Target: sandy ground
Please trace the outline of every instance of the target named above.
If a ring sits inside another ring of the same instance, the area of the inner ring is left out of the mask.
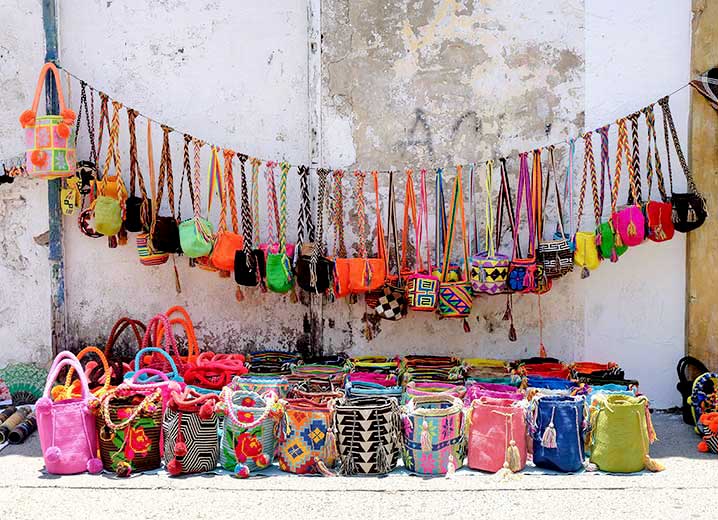
[[[718,457],[698,453],[695,447],[699,439],[678,415],[656,413],[653,420],[660,440],[652,447],[651,454],[668,468],[665,472],[654,474],[611,475],[598,472],[563,475],[530,470],[509,480],[502,480],[494,476],[462,469],[452,478],[423,478],[402,473],[380,478],[343,478],[301,477],[282,474],[278,470],[243,481],[222,474],[171,479],[164,474],[139,475],[123,481],[106,475],[51,476],[44,473],[37,434],[26,445],[6,448],[0,455],[0,518],[92,519],[109,518],[137,519],[148,518],[206,518],[215,520],[227,518],[394,518],[398,519],[445,518],[559,518],[695,518],[705,514],[716,517],[715,494],[718,489]]]

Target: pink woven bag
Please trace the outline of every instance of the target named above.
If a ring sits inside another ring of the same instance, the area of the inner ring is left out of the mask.
[[[86,472],[97,473],[102,471],[102,463],[97,457],[97,431],[92,408],[96,398],[89,390],[87,378],[77,358],[71,352],[62,352],[57,356],[46,381],[43,396],[37,401],[35,411],[42,452],[47,472],[51,474],[66,475]],[[51,398],[51,390],[61,370],[68,365],[75,369],[81,385],[81,397],[53,402]]]
[[[496,383],[475,383],[468,386],[464,398],[464,402],[465,406],[470,406],[473,401],[482,397],[502,398],[517,401],[523,399],[524,395],[514,386]]]
[[[525,409],[519,402],[508,399],[498,399],[487,397],[482,397],[473,402],[469,410],[470,424],[468,444],[468,466],[473,469],[491,472],[497,472],[503,468],[512,472],[517,472],[525,468],[527,455]]]

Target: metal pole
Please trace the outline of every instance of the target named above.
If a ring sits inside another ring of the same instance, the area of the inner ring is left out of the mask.
[[[65,282],[64,275],[63,222],[60,200],[61,179],[48,180],[49,239],[49,248],[48,257],[50,266],[51,306],[51,342],[53,356],[66,348]],[[59,55],[58,46],[58,30],[56,4],[56,0],[43,0],[43,23],[45,38],[45,61],[57,63]],[[59,114],[59,106],[57,93],[52,74],[48,74],[45,82],[46,104],[47,113]]]

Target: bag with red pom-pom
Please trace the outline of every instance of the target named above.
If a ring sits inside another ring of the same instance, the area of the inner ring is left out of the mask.
[[[66,107],[59,73],[54,63],[46,63],[41,70],[37,84],[33,101],[32,108],[23,112],[19,118],[21,126],[25,131],[26,153],[26,169],[29,175],[37,178],[52,179],[73,176],[76,170],[76,154],[75,143],[76,138],[74,124],[76,116],[75,112]],[[59,115],[48,114],[41,116],[37,115],[38,107],[44,81],[49,70],[53,72],[60,109]]]

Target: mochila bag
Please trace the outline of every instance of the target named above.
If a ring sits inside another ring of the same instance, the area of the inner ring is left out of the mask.
[[[277,449],[277,458],[280,470],[291,473],[300,474],[321,474],[329,476],[333,475],[330,470],[335,464],[338,457],[335,434],[332,428],[332,403],[320,404],[316,402],[304,399],[291,399],[283,402],[283,415],[279,425],[279,437]]]
[[[241,197],[243,241],[243,248],[235,253],[234,266],[234,272],[235,282],[240,286],[251,287],[259,286],[264,290],[264,281],[266,272],[265,257],[263,252],[259,249],[253,249],[254,244],[258,243],[258,221],[255,225],[250,208],[249,195],[244,165],[248,157],[243,154],[239,154],[241,169]],[[258,182],[260,161],[253,157],[250,161],[252,171],[253,187],[253,200],[256,204],[256,212],[258,216]],[[237,293],[238,300],[242,295],[240,287]],[[256,186],[257,199],[254,198]]]
[[[648,194],[648,200],[644,207],[645,216],[647,224],[647,234],[649,239],[655,242],[663,242],[673,238],[675,231],[672,219],[672,207],[665,186],[655,127],[655,116],[652,104],[641,110],[645,117],[647,129],[647,153],[646,162]],[[654,168],[661,201],[651,201],[652,184]],[[652,159],[652,151],[655,155]],[[671,150],[667,149],[667,154]]]
[[[420,175],[420,199],[421,205],[415,229],[415,241],[416,261],[414,273],[407,277],[406,291],[407,305],[413,311],[435,311],[438,303],[439,278],[431,274],[431,258],[429,238],[428,201],[426,183],[426,170],[422,169]],[[426,248],[426,265],[422,265],[421,250],[422,240],[425,236]]]
[[[221,441],[220,456],[220,465],[225,469],[231,471],[237,478],[248,478],[251,471],[265,468],[270,465],[274,456],[276,443],[275,426],[282,413],[282,407],[276,400],[276,396],[270,393],[263,397],[256,393],[235,391],[226,388],[220,397],[221,411],[224,415],[224,429]]]
[[[592,142],[592,132],[588,132],[583,135],[585,149],[583,173],[581,185],[576,228],[574,239],[574,262],[577,266],[582,268],[581,277],[585,278],[590,276],[590,271],[599,267],[601,260],[599,253],[595,231],[580,231],[587,188],[587,182],[590,171],[594,215],[596,228],[601,227],[601,211],[599,206],[598,185]],[[616,171],[616,175],[620,178],[620,166]]]
[[[601,258],[609,260],[614,263],[628,250],[628,246],[624,245],[614,226],[611,216],[616,213],[616,209],[620,186],[620,181],[621,169],[617,168],[612,183],[610,173],[609,146],[609,135],[610,125],[606,125],[598,129],[601,139],[601,174],[600,203],[599,205],[601,217],[603,213],[606,186],[610,191],[610,201],[611,215],[605,222],[601,222],[596,231],[596,238],[599,243],[597,248]]]
[[[584,436],[587,426],[586,420],[587,412],[584,396],[553,396],[549,395],[535,398],[530,405],[528,416],[531,436],[533,443],[533,460],[536,466],[562,472],[574,472],[584,468]]]
[[[718,412],[710,412],[702,415],[697,425],[702,438],[697,447],[698,451],[704,453],[718,453]]]
[[[630,154],[627,135],[626,120],[623,118],[618,121],[618,143],[616,161],[616,175],[620,175],[623,153],[625,152],[628,165],[630,188],[630,200],[632,204],[612,215],[613,224],[620,236],[622,244],[631,247],[637,246],[645,240],[645,219],[640,203],[640,195],[639,188],[640,178]]]
[[[182,222],[181,215],[183,182],[180,183],[179,213],[177,218],[181,221],[179,228],[180,244],[184,255],[190,258],[198,258],[206,256],[212,252],[214,243],[214,228],[209,221],[201,216],[200,201],[200,156],[202,141],[185,134],[184,139],[184,161],[183,178],[187,179],[193,210],[193,217]],[[189,141],[193,141],[194,155],[194,178],[190,167]],[[233,252],[230,260],[233,267],[234,255]],[[208,215],[210,208],[208,206]]]
[[[277,200],[276,191],[274,183],[274,162],[269,161],[265,173],[267,175],[269,216],[268,222],[269,234],[268,252],[266,262],[266,279],[267,287],[270,291],[282,294],[289,292],[294,286],[293,272],[290,259],[293,255],[293,250],[289,254],[286,241],[287,217],[287,182],[290,165],[284,161],[280,165],[280,179],[279,200]],[[272,249],[274,242],[274,227],[272,223],[272,214],[277,217],[276,222],[278,234],[278,249],[272,253]]]
[[[102,469],[102,463],[97,457],[97,430],[92,410],[96,407],[96,398],[90,393],[86,378],[77,359],[70,352],[62,352],[57,357],[53,368],[48,375],[42,398],[36,402],[35,411],[42,452],[46,470],[51,474],[73,474],[86,472],[99,473]],[[60,371],[67,366],[73,367],[77,371],[80,384],[80,393],[79,397],[53,402],[49,396]]]
[[[158,180],[157,199],[153,207],[153,217],[149,235],[151,251],[173,254],[181,251],[177,221],[175,217],[175,211],[174,188],[170,145],[168,136],[172,129],[162,124],[163,136],[163,141]],[[167,186],[170,216],[159,216],[165,182]]]
[[[286,398],[290,389],[290,384],[286,377],[246,375],[244,376],[237,376],[233,378],[229,388],[235,391],[240,391],[264,395],[268,393],[273,393],[279,398]]]
[[[214,408],[220,396],[213,394],[200,394],[188,387],[182,392],[173,392],[165,412],[162,425],[164,444],[163,460],[168,473],[173,476],[188,474],[209,472],[216,468],[219,456],[219,419]]]
[[[221,207],[219,224],[215,244],[209,259],[210,264],[221,272],[228,273],[234,269],[236,253],[243,249],[243,236],[239,234],[239,224],[234,184],[233,167],[233,160],[235,152],[231,150],[223,150],[224,164],[224,178],[222,182],[222,173],[220,169],[219,154],[217,149],[213,147],[209,170],[210,190],[210,197],[208,201],[208,212],[210,211],[213,193],[216,189],[219,194]],[[232,230],[227,229],[227,214],[228,206],[231,218]],[[244,169],[244,162],[240,166]]]
[[[336,439],[340,465],[340,475],[381,475],[389,473],[396,467],[401,445],[401,421],[397,400],[383,397],[363,397],[343,400],[336,403],[334,408],[333,427]]]
[[[648,399],[644,396],[635,397],[620,395],[606,395],[599,398],[598,403],[592,406],[590,418],[591,424],[591,436],[587,443],[591,451],[590,462],[603,471],[618,473],[633,473],[645,469],[656,472],[666,468],[649,456],[649,447],[656,439],[648,406]]]
[[[403,460],[408,471],[420,474],[441,475],[452,473],[463,466],[465,455],[464,414],[461,400],[455,397],[439,395],[412,398],[403,408],[402,416],[403,424]]]
[[[136,127],[136,119],[138,115],[137,111],[131,108],[127,108],[128,128],[130,147],[130,191],[129,196],[126,201],[125,222],[125,229],[129,232],[146,232],[149,228],[151,216],[152,205],[147,193],[146,187],[143,175],[139,164],[137,152]],[[136,196],[136,185],[139,184],[140,192],[140,196]],[[154,193],[154,185],[151,188]]]
[[[467,267],[469,266],[468,256],[468,246],[463,197],[462,192],[462,166],[458,165],[457,169],[450,216],[448,221],[447,236],[444,254],[441,281],[439,289],[439,298],[438,313],[443,318],[460,318],[464,320],[464,330],[468,332],[468,322],[466,318],[470,315],[473,302],[472,297],[471,283],[468,279]],[[453,238],[457,224],[457,211],[460,211],[463,245],[464,267],[461,279],[457,281],[449,281],[450,261]]]
[[[158,389],[149,393],[135,392],[122,385],[104,395],[98,409],[97,426],[99,434],[99,453],[104,469],[115,472],[119,477],[129,477],[132,472],[140,472],[154,470],[161,466],[162,395]]]
[[[467,466],[473,469],[495,473],[503,469],[515,473],[525,468],[527,456],[527,436],[525,410],[523,403],[510,399],[494,398],[483,396],[472,402],[467,413],[468,431]]]
[[[59,72],[53,63],[48,62],[44,64],[40,72],[31,109],[23,112],[19,119],[21,126],[24,130],[25,134],[26,157],[25,166],[27,172],[30,176],[49,180],[58,178],[69,177],[75,175],[76,159],[75,140],[76,136],[73,127],[76,116],[75,112],[66,107]],[[37,115],[41,93],[48,72],[52,72],[59,102],[60,113],[56,115],[50,114],[43,116]]]
[[[703,224],[708,215],[707,203],[704,197],[698,190],[682,150],[669,105],[669,96],[659,99],[664,118],[663,124],[671,191],[672,219],[675,230],[684,233],[697,229]],[[688,193],[676,193],[673,188],[672,169],[670,147],[668,134],[669,128],[675,150],[687,181]]]
[[[555,146],[551,145],[548,149],[549,153],[549,165],[548,174],[546,178],[545,195],[543,207],[545,208],[548,202],[548,195],[550,191],[549,179],[553,176],[553,184],[556,196],[556,204],[558,216],[556,231],[553,236],[559,236],[550,240],[544,240],[542,231],[544,218],[543,213],[539,216],[539,226],[538,233],[539,242],[537,252],[538,259],[543,265],[547,278],[557,278],[565,275],[573,270],[573,252],[563,227],[563,217],[562,204],[556,175],[555,156]]]
[[[486,162],[486,171],[485,188],[486,192],[485,213],[485,223],[484,242],[487,250],[478,253],[478,244],[479,246],[476,212],[475,205],[473,201],[474,189],[471,189],[470,197],[472,201],[470,203],[473,216],[473,239],[475,246],[476,254],[471,257],[471,268],[470,277],[474,294],[487,294],[491,295],[505,292],[510,260],[507,256],[499,253],[501,236],[497,223],[495,228],[492,200],[493,170],[494,162],[491,160]],[[502,200],[505,196],[504,190],[506,178],[505,161],[501,161],[501,189],[497,209],[501,211]],[[471,172],[471,184],[473,187],[473,166]]]

